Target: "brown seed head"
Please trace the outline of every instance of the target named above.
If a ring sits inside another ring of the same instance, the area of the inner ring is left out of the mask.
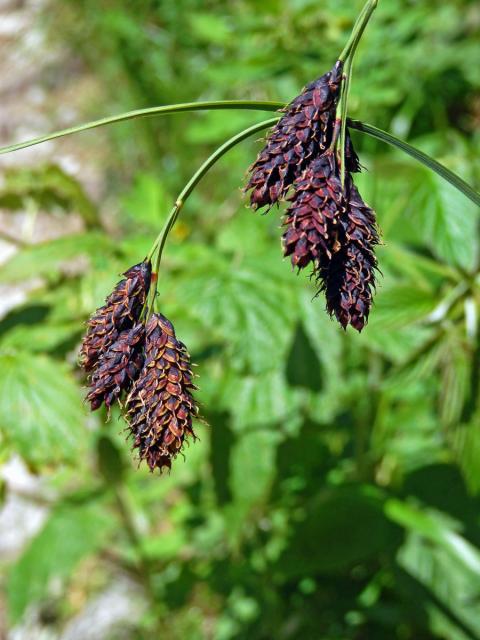
[[[349,324],[359,331],[363,329],[368,319],[375,287],[375,272],[377,263],[373,248],[380,242],[374,211],[364,203],[350,176],[347,176],[347,190],[349,194],[348,204],[340,219],[340,232],[339,236],[341,248],[332,258],[327,274],[323,273],[318,274],[326,295],[328,312],[335,316],[344,329]]]
[[[339,60],[333,69],[308,85],[298,97],[284,110],[285,114],[269,133],[265,146],[250,169],[250,175],[245,190],[250,192],[250,204],[253,209],[268,207],[285,198],[290,187],[308,165],[316,158],[325,153],[331,144],[334,133],[336,117],[336,109],[340,93],[343,65]],[[360,171],[360,166],[347,131],[346,154],[347,171]]]
[[[126,405],[129,428],[134,440],[134,447],[138,449],[141,460],[145,460],[151,470],[171,467],[171,462],[181,450],[185,440],[189,437],[195,438],[191,420],[198,414],[198,407],[192,395],[195,388],[189,355],[185,345],[176,338],[173,326],[167,318],[160,314],[153,314],[146,326],[145,359],[144,366],[127,399]]]
[[[345,206],[341,183],[337,173],[335,159],[333,153],[328,152],[312,162],[295,182],[290,206],[285,216],[284,223],[286,230],[283,235],[283,243],[284,255],[291,257],[292,265],[301,269],[311,264],[317,269],[327,269],[333,254],[338,250],[338,221]]]
[[[125,278],[120,281],[106,300],[105,305],[99,308],[87,322],[87,331],[82,343],[79,360],[82,367],[89,373],[93,370],[101,357],[118,338],[121,331],[132,328],[138,320],[149,290],[151,274],[151,262],[143,262],[130,268],[124,273]]]
[[[109,409],[114,402],[120,398],[122,393],[128,391],[139,374],[142,368],[144,360],[143,345],[144,347],[145,328],[143,324],[137,324],[133,328],[120,332],[119,337],[100,358],[90,381],[90,390],[86,398],[90,402],[92,411],[98,409],[103,402]]]

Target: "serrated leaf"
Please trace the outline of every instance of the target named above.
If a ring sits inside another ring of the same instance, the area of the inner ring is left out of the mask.
[[[419,229],[425,243],[435,255],[449,264],[455,265],[469,270],[474,268],[478,260],[479,248],[477,228],[478,224],[478,207],[467,199],[453,187],[438,176],[428,171],[421,171],[421,181],[414,193],[410,204],[411,210],[416,212],[415,216],[418,221]]]
[[[188,277],[182,284],[182,300],[188,304],[190,310],[213,336],[221,336],[228,346],[232,368],[258,373],[270,369],[277,363],[281,363],[288,348],[296,317],[296,303],[293,290],[286,285],[283,277],[265,269],[265,264],[257,263],[235,267],[219,259],[203,265],[196,265],[199,270]]]
[[[64,365],[44,356],[23,352],[2,352],[0,356],[0,370],[2,374],[2,383],[0,387],[0,428],[7,440],[18,453],[32,465],[39,465],[70,460],[82,454],[81,445],[85,419],[80,392]]]
[[[19,621],[29,604],[39,603],[47,597],[55,580],[68,580],[80,560],[100,548],[114,523],[98,500],[88,497],[78,502],[74,501],[64,502],[56,506],[40,533],[34,538],[10,572],[7,585],[8,612],[14,623]]]

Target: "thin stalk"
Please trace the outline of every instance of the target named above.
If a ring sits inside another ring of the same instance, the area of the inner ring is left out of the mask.
[[[353,53],[348,59],[346,64],[344,73],[345,75],[340,102],[341,121],[340,138],[340,160],[341,182],[343,188],[345,184],[345,153],[347,122],[348,99],[352,73],[353,61]]]
[[[436,173],[462,193],[476,205],[480,207],[480,194],[475,190],[456,174],[428,155],[404,141],[372,125],[360,121],[347,118],[347,126],[351,128],[359,131],[399,149],[427,167]]]
[[[16,151],[69,135],[104,126],[111,124],[140,118],[184,112],[211,110],[243,110],[276,111],[284,107],[285,103],[266,101],[250,101],[233,100],[229,101],[210,101],[165,105],[131,111],[103,118],[54,132],[50,134],[0,148],[0,155]]]
[[[183,103],[175,105],[167,105],[132,111],[101,119],[62,130],[40,137],[0,148],[0,155],[16,151],[61,137],[114,123],[145,117],[160,115],[165,115],[182,112],[224,109],[240,109],[270,111],[276,111],[285,107],[285,103],[281,102],[233,101],[218,101],[214,102],[205,102]],[[434,171],[460,191],[476,205],[480,206],[480,195],[458,176],[430,157],[407,143],[372,125],[356,120],[347,119],[347,126],[394,146],[408,154]],[[277,120],[281,117],[279,113]],[[272,118],[272,123],[276,122]]]
[[[161,231],[155,240],[147,256],[150,261],[157,250],[157,253],[153,271],[155,285],[152,289],[152,293],[144,309],[143,317],[149,317],[153,309],[156,296],[159,270],[163,252],[168,235],[175,224],[182,209],[186,201],[200,181],[218,160],[239,143],[257,133],[274,125],[278,121],[278,117],[261,122],[242,131],[229,139],[218,148],[206,160],[199,168],[180,192]]]
[[[261,131],[275,125],[279,118],[272,118],[252,126],[242,131],[229,139],[212,153],[194,174],[189,181],[180,192],[165,224],[162,230],[156,239],[148,255],[149,259],[153,255],[157,247],[159,247],[159,254],[156,261],[159,263],[168,234],[175,223],[182,208],[196,186],[204,176],[216,162],[232,148],[242,141]]]
[[[149,561],[144,554],[141,537],[137,530],[134,518],[131,512],[128,500],[124,493],[124,489],[118,486],[114,488],[114,496],[118,512],[123,522],[126,533],[137,556],[139,572],[142,580],[143,585],[153,604],[156,602],[155,590],[153,584]]]
[[[349,57],[354,55],[356,49],[366,27],[373,13],[377,7],[378,0],[368,0],[358,17],[353,29],[350,37],[344,49],[340,55],[339,60],[344,61]]]

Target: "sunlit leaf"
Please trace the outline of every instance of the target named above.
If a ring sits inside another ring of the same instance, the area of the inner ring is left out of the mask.
[[[64,365],[44,356],[20,351],[0,353],[0,370],[2,374],[2,383],[0,387],[0,429],[18,453],[30,463],[36,465],[67,460],[83,455],[85,436],[85,416],[80,392]]]

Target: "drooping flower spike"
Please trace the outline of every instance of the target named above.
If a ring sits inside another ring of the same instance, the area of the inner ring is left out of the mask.
[[[195,439],[192,423],[193,418],[198,415],[198,407],[192,395],[195,388],[189,354],[184,344],[177,339],[172,323],[161,314],[153,314],[146,326],[145,359],[144,366],[128,397],[126,406],[128,427],[134,441],[134,447],[138,449],[140,460],[145,460],[151,470],[170,468],[172,461],[182,449],[185,441],[189,438]]]
[[[139,323],[132,328],[122,331],[117,339],[99,359],[90,381],[90,390],[86,398],[90,403],[92,411],[98,409],[103,402],[109,410],[115,401],[120,400],[123,393],[129,390],[141,371],[144,361],[144,346],[145,328],[143,324]]]
[[[301,94],[297,97],[284,109],[285,113],[269,134],[264,147],[249,170],[250,174],[245,190],[250,192],[250,206],[254,209],[269,207],[285,198],[292,184],[311,163],[330,148],[335,133],[336,115],[342,80],[343,62],[337,61],[333,69],[305,87]],[[360,171],[360,166],[347,131],[347,166],[349,171]]]
[[[105,304],[97,310],[87,322],[87,331],[82,342],[79,360],[80,364],[88,373],[93,371],[99,360],[119,337],[120,331],[132,328],[138,320],[149,291],[151,276],[151,266],[150,261],[143,261],[127,270],[124,274],[125,278],[118,283],[111,294],[107,298]]]

